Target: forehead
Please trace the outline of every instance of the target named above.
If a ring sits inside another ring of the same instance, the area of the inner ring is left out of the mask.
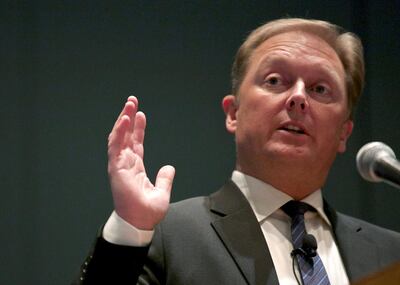
[[[292,31],[273,36],[265,41],[255,49],[250,57],[249,69],[270,63],[276,61],[291,61],[297,64],[302,64],[313,66],[317,69],[325,69],[339,77],[338,79],[344,80],[344,69],[342,63],[334,49],[325,41],[316,35],[301,31]]]

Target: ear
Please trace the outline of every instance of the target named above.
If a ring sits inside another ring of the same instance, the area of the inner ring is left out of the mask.
[[[345,152],[346,148],[346,143],[352,132],[354,124],[352,120],[350,119],[348,119],[348,120],[344,122],[342,128],[340,136],[339,146],[338,148],[338,152],[341,153]]]
[[[231,133],[235,133],[237,125],[236,113],[237,111],[237,100],[235,96],[233,95],[228,95],[223,98],[222,103],[222,107],[224,111],[226,116],[226,120],[225,122],[227,131]]]

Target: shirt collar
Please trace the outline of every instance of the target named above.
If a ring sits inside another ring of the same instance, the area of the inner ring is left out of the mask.
[[[285,193],[280,191],[272,186],[258,179],[236,170],[233,171],[231,179],[238,187],[244,195],[250,204],[259,222],[268,217],[282,206],[293,198]],[[323,202],[321,190],[319,189],[303,199],[302,201],[314,207],[326,223],[330,226],[331,224],[323,209]]]

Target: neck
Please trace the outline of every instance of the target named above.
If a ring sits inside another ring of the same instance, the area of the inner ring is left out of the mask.
[[[263,166],[251,167],[237,163],[236,168],[245,174],[256,178],[264,182],[269,184],[280,191],[290,196],[296,200],[301,200],[322,187],[326,179],[328,172],[320,169],[313,169],[306,165],[295,165],[293,162],[288,165],[269,163]]]

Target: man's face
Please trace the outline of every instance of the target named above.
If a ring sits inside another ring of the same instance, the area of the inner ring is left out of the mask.
[[[346,141],[352,130],[352,121],[348,119],[347,99],[345,94],[345,73],[340,60],[334,50],[324,41],[318,37],[304,32],[288,32],[269,38],[255,50],[250,58],[248,69],[238,92],[239,101],[231,95],[224,98],[223,106],[227,115],[226,126],[229,131],[235,134],[236,140],[238,165],[245,173],[254,175],[264,167],[271,166],[271,162],[284,162],[288,165],[300,165],[328,172],[337,152],[344,152],[346,147]]]

